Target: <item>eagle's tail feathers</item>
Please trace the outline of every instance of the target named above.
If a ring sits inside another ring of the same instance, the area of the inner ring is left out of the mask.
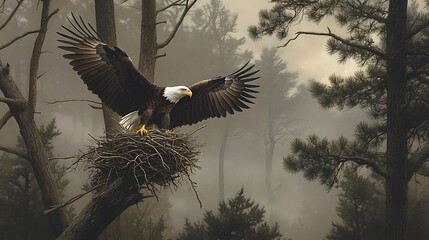
[[[129,113],[121,118],[120,122],[119,122],[122,127],[128,130],[133,130],[137,128],[139,124],[140,120],[140,117],[137,110]]]

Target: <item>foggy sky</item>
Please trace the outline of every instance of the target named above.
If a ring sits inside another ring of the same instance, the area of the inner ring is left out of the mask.
[[[282,233],[286,236],[298,240],[323,238],[329,230],[332,221],[337,221],[335,207],[337,202],[336,189],[329,193],[317,182],[307,182],[300,173],[291,175],[282,168],[282,157],[289,153],[289,142],[295,137],[304,137],[312,133],[318,134],[322,137],[335,138],[342,135],[351,137],[356,123],[365,118],[364,113],[358,109],[339,112],[334,110],[322,110],[314,99],[307,96],[290,116],[298,122],[294,127],[302,130],[298,136],[289,136],[282,144],[277,146],[274,158],[272,187],[276,189],[272,205],[268,205],[264,188],[265,184],[264,151],[252,152],[253,159],[237,150],[263,149],[251,145],[257,140],[251,139],[244,141],[235,136],[228,139],[225,163],[225,198],[232,197],[241,187],[245,187],[245,193],[266,208],[268,220],[279,222]],[[186,183],[176,191],[170,193],[172,206],[170,217],[176,232],[182,228],[186,216],[193,221],[201,219],[205,209],[214,210],[217,204],[218,182],[218,152],[219,136],[207,134],[216,132],[217,122],[223,119],[216,119],[202,122],[208,126],[198,133],[198,139],[205,145],[202,149],[200,166],[203,168],[194,175],[193,180],[198,183],[197,187],[204,209],[200,209],[194,194]],[[101,112],[89,110],[87,105],[83,103],[54,105],[46,105],[46,101],[60,100],[47,97],[39,99],[38,106],[44,109],[43,116],[37,116],[38,120],[55,117],[62,134],[55,141],[55,150],[58,156],[67,156],[72,155],[89,143],[89,134],[100,137],[103,133]],[[335,56],[328,55],[325,47],[326,37],[302,36],[298,40],[293,42],[286,48],[280,49],[279,54],[288,65],[288,71],[299,73],[296,88],[313,80],[327,82],[330,74],[350,75],[358,68],[352,60],[344,64],[338,64]],[[54,32],[59,30],[59,25],[66,22],[64,18],[54,18],[48,34],[44,49],[54,52],[44,57],[40,72],[49,69],[49,76],[39,82],[39,89],[44,87],[61,88],[61,84],[49,80],[61,77],[66,81],[74,81],[74,89],[63,93],[63,99],[76,99],[81,98],[97,100],[96,96],[89,93],[86,87],[73,71],[56,47]],[[258,59],[262,49],[282,45],[284,41],[266,37],[258,41],[249,40],[247,29],[250,25],[257,24],[257,17],[260,9],[269,7],[268,1],[252,0],[223,1],[227,8],[238,14],[237,37],[246,37],[246,42],[243,48],[252,50]],[[291,33],[301,30],[325,32],[328,25],[338,35],[344,34],[344,30],[338,28],[331,19],[317,25],[304,22],[292,29]],[[71,181],[67,197],[71,197],[81,192],[80,186],[87,181],[82,172],[72,173],[67,176]],[[13,147],[17,133],[15,122],[10,121],[5,129],[0,130],[1,142]],[[13,63],[16,58],[13,51],[17,45],[13,45],[7,50],[0,52],[0,60]],[[121,40],[128,37],[120,34],[117,45],[133,55],[137,46],[121,46]],[[249,111],[242,116],[238,114],[231,117],[232,121],[241,121],[247,117],[255,117],[259,114]],[[34,38],[22,39],[22,46],[30,50]],[[87,21],[94,21],[91,10],[81,12]],[[91,122],[85,121],[85,113],[100,116]],[[68,116],[71,112],[82,115],[79,121]],[[75,205],[79,209],[86,202],[80,201]],[[6,40],[2,32],[0,39],[0,44]],[[6,108],[0,105],[0,113],[4,113]],[[205,1],[201,1],[196,7],[202,6]],[[19,86],[25,89],[25,82]],[[193,130],[199,125],[188,128]]]

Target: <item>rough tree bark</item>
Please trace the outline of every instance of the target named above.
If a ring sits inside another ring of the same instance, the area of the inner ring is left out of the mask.
[[[140,51],[138,68],[145,76],[148,79],[154,83],[156,58],[158,48],[157,47],[156,14],[156,0],[142,0],[142,7],[141,30]]]
[[[386,201],[387,233],[387,239],[392,240],[402,240],[406,239],[406,223],[408,179],[407,176],[407,139],[405,123],[405,112],[404,108],[406,100],[405,92],[406,90],[406,57],[405,53],[406,41],[407,0],[390,0],[388,14],[386,49],[387,61],[387,79],[388,83],[387,88],[387,170],[389,175],[386,185],[386,190],[387,196]]]
[[[39,132],[33,117],[30,117],[27,100],[26,100],[12,79],[9,75],[9,66],[4,66],[0,61],[0,89],[6,98],[17,100],[17,103],[13,103],[8,104],[10,111],[18,124],[22,138],[24,141],[27,151],[29,160],[41,192],[42,199],[46,208],[56,205],[61,204],[61,197],[60,192],[49,170],[48,156],[45,149]],[[65,209],[61,209],[48,215],[48,219],[53,232],[57,237],[66,228],[70,221],[69,217]]]
[[[95,0],[96,29],[99,35],[107,44],[115,46],[117,45],[116,36],[115,20],[114,9],[114,4],[113,0]],[[105,126],[106,135],[108,137],[114,133],[120,131],[119,120],[119,115],[113,111],[103,103],[102,108]],[[116,240],[120,239],[120,219],[119,215],[105,230],[98,238],[100,240]]]
[[[10,69],[9,66],[4,66],[0,61],[0,89],[3,93],[6,99],[12,100],[7,103],[9,107],[10,112],[15,119],[19,127],[21,135],[27,150],[27,158],[30,162],[41,193],[42,199],[45,206],[47,208],[61,203],[61,197],[60,192],[53,177],[50,172],[49,167],[48,156],[44,147],[41,136],[34,120],[34,115],[37,101],[37,86],[39,63],[41,52],[46,34],[49,20],[58,10],[58,9],[50,13],[50,0],[44,0],[42,8],[40,27],[32,52],[31,59],[29,81],[29,100],[27,101],[22,94],[9,74]],[[65,209],[60,209],[47,216],[53,233],[57,236],[66,228],[70,221],[68,214]],[[16,12],[14,11],[11,16]]]
[[[107,186],[106,189],[101,190],[83,210],[75,218],[68,228],[62,233],[58,240],[92,240],[97,238],[100,239],[100,235],[113,220],[118,218],[123,211],[129,207],[143,200],[143,195],[139,193],[139,190],[135,184],[131,184],[123,180],[123,178],[119,178]]]

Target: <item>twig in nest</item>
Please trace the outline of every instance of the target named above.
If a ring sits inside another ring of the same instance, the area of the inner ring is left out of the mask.
[[[139,188],[147,188],[152,194],[156,196],[156,187],[177,187],[177,183],[181,180],[185,179],[189,181],[194,191],[201,206],[201,202],[197,193],[195,184],[191,179],[190,175],[200,167],[196,165],[200,145],[190,136],[204,126],[189,134],[175,133],[165,133],[158,130],[150,130],[148,134],[144,136],[137,135],[133,133],[124,132],[118,133],[109,138],[93,139],[95,144],[93,146],[89,146],[87,151],[81,155],[80,160],[87,162],[87,167],[90,171],[90,175],[91,185],[96,186],[102,184],[108,184],[118,178],[125,178],[130,185],[135,185]]]

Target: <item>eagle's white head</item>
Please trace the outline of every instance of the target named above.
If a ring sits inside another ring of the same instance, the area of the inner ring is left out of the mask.
[[[163,95],[166,99],[173,103],[177,103],[180,99],[186,96],[192,97],[192,92],[188,87],[184,86],[176,86],[172,87],[165,87]]]

